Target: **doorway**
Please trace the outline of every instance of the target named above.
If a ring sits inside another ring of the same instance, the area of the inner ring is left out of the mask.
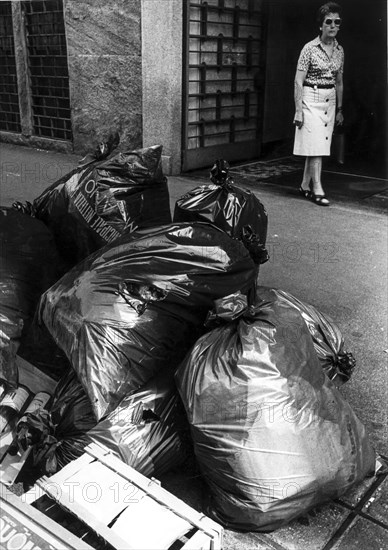
[[[184,41],[185,47],[183,123],[183,171],[209,166],[218,158],[224,158],[230,161],[245,160],[259,157],[260,152],[263,118],[265,51],[265,0],[198,0],[185,3],[184,21],[186,22]]]

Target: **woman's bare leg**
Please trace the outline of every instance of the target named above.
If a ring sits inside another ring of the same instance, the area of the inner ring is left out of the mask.
[[[322,157],[310,157],[310,171],[312,179],[313,187],[313,193],[316,195],[324,195],[324,192],[321,181],[322,165]]]
[[[301,185],[302,189],[307,190],[311,189],[310,188],[311,175],[310,164],[310,157],[306,157],[305,160],[304,168],[303,177]]]

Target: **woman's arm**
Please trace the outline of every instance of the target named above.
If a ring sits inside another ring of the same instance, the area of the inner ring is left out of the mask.
[[[344,118],[342,112],[343,90],[343,74],[342,72],[338,72],[336,78],[336,83],[337,109],[336,122],[338,125],[342,125],[344,120]]]
[[[303,117],[302,104],[303,84],[308,70],[301,70],[297,69],[295,76],[294,83],[294,93],[295,109],[294,124],[299,128],[303,127]]]

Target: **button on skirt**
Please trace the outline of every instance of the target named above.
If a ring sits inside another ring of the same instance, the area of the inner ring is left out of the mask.
[[[302,128],[295,128],[294,155],[308,156],[329,156],[335,119],[336,92],[335,88],[323,89],[318,88],[316,89],[304,86],[303,91],[302,105],[304,120]]]

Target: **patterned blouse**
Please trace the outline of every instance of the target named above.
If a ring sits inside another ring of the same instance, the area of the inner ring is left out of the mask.
[[[311,84],[322,84],[335,85],[337,73],[342,73],[344,64],[344,50],[334,38],[334,46],[332,58],[331,59],[322,47],[319,36],[308,43],[303,47],[298,60],[297,69],[303,71],[307,71],[305,82]]]

